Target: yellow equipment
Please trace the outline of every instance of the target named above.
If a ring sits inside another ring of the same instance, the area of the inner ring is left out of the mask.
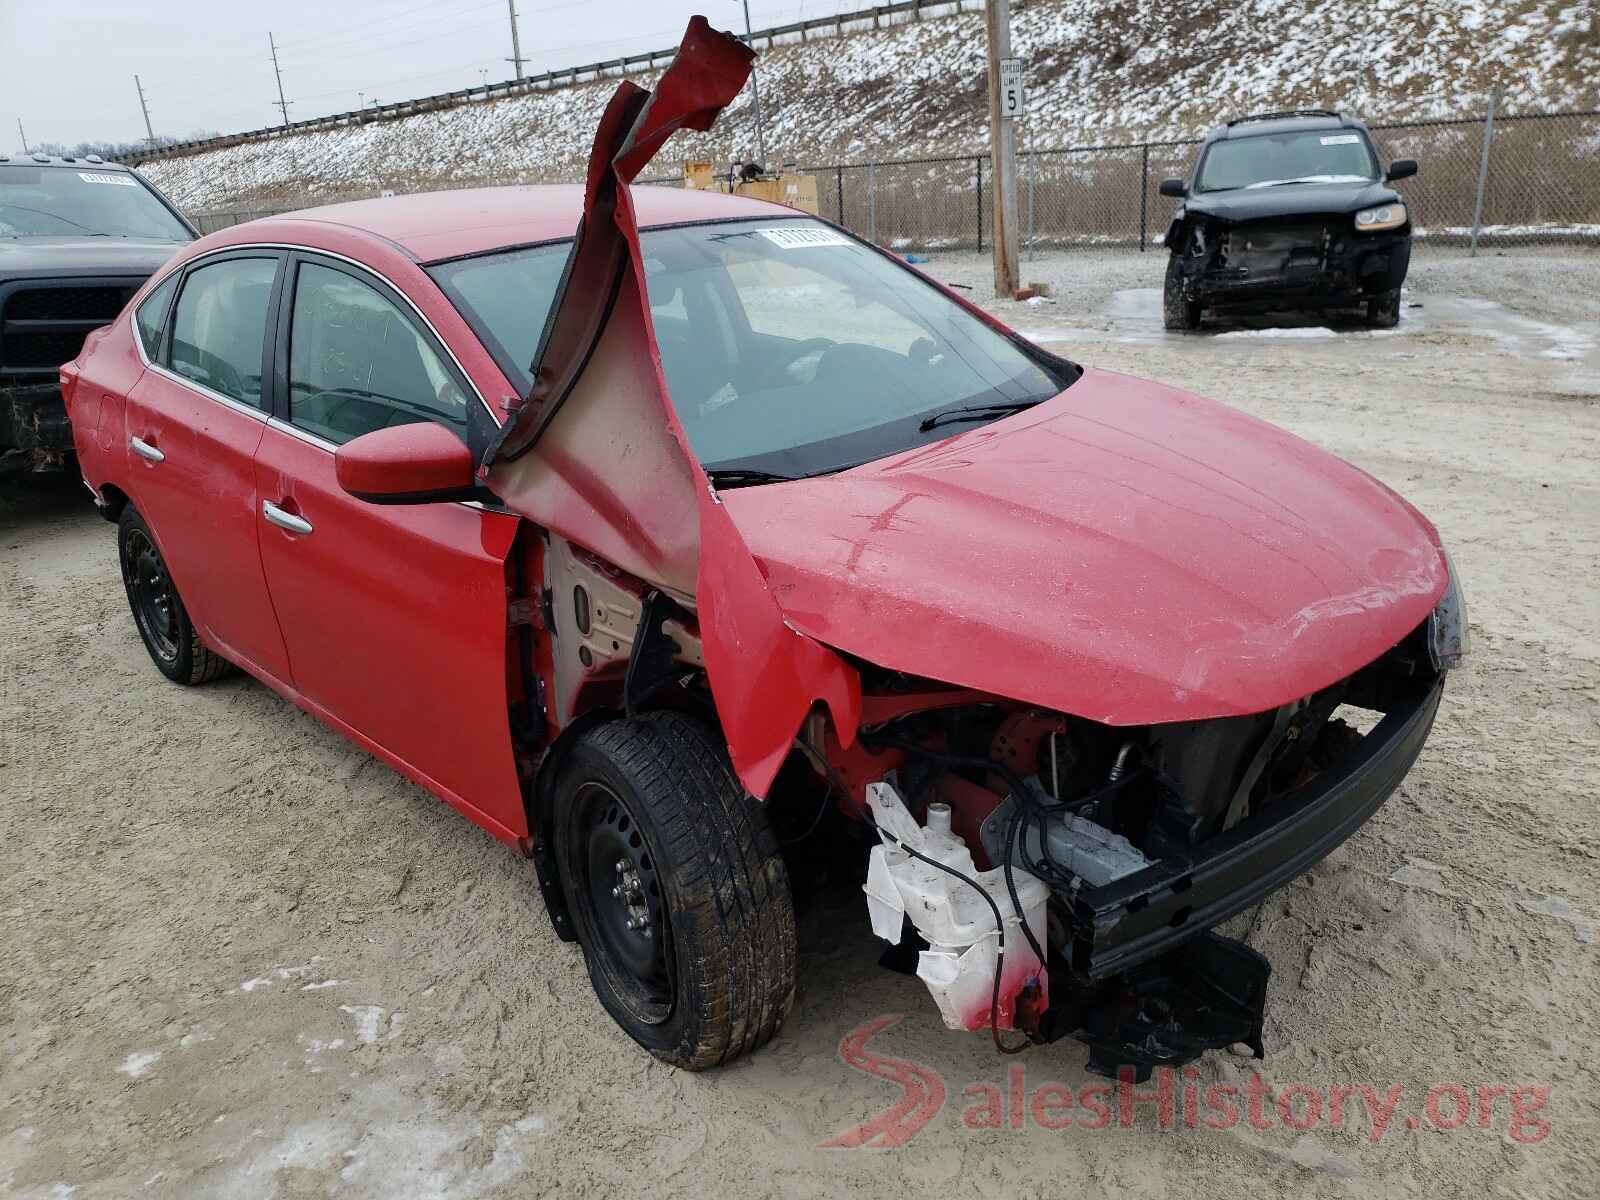
[[[744,164],[730,167],[726,176],[718,176],[711,161],[687,161],[683,163],[684,187],[701,190],[713,190],[760,199],[789,206],[813,214],[819,211],[816,176],[783,170],[770,171],[756,164]]]

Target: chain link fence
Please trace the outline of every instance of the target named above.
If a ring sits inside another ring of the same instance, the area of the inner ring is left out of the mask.
[[[1600,111],[1529,114],[1495,114],[1492,101],[1480,116],[1422,122],[1382,123],[1370,126],[1381,159],[1414,158],[1421,164],[1419,174],[1401,185],[1420,244],[1518,246],[1584,244],[1600,247]],[[1110,247],[1144,250],[1159,246],[1175,204],[1157,192],[1162,180],[1191,174],[1198,140],[1136,142],[1060,149],[1024,148],[1019,155],[1019,222],[1023,249]],[[809,165],[799,168],[817,177],[821,215],[876,243],[897,250],[984,249],[992,240],[991,169],[986,151],[946,157]],[[199,213],[195,220],[204,233],[268,214],[265,209]],[[642,181],[674,184],[673,178]]]

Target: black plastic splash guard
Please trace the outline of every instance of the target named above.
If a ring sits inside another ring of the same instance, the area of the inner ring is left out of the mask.
[[[1051,973],[1051,1004],[1034,1039],[1046,1043],[1069,1035],[1089,1045],[1088,1071],[1115,1079],[1119,1068],[1132,1068],[1136,1082],[1148,1080],[1155,1066],[1176,1067],[1198,1059],[1204,1051],[1243,1043],[1259,1059],[1264,1057],[1262,1034],[1267,983],[1271,969],[1267,959],[1243,943],[1208,931],[1137,967],[1088,987],[1067,973]]]

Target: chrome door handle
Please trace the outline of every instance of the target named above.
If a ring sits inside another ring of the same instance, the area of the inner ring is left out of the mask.
[[[282,509],[270,501],[263,501],[262,512],[265,519],[269,522],[295,534],[308,535],[313,532],[313,526],[309,522],[298,516]]]
[[[138,436],[131,436],[130,441],[130,448],[141,457],[153,463],[161,463],[164,459],[164,453],[154,446],[146,442]]]

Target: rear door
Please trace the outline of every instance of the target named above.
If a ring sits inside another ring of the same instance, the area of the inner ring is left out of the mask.
[[[128,396],[125,411],[126,476],[132,501],[149,523],[192,619],[211,643],[277,681],[288,679],[288,660],[268,596],[258,543],[254,458],[268,419],[262,381],[270,364],[266,333],[285,256],[275,251],[245,250],[200,259],[177,279],[176,299],[159,288],[140,304],[137,333],[148,367]]]
[[[377,277],[343,260],[296,252],[289,261],[279,305],[274,364],[275,411],[255,456],[262,559],[297,690],[328,716],[386,754],[419,781],[503,836],[520,836],[526,829],[508,722],[505,562],[519,519],[475,504],[372,505],[342,492],[334,475],[334,450],[352,437],[390,425],[430,419],[464,435],[467,403],[478,403],[464,375],[408,301]]]

